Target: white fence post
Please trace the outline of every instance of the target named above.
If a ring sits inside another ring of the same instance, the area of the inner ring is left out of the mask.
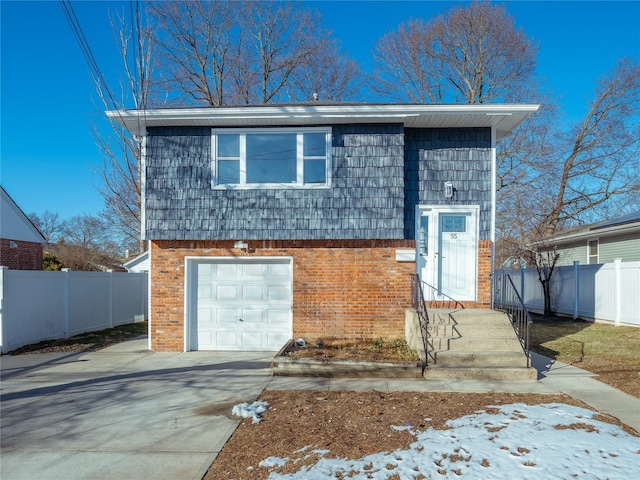
[[[64,317],[64,338],[69,338],[70,326],[70,276],[70,268],[64,268],[60,270],[65,272],[64,279]]]
[[[574,268],[573,275],[574,273],[574,307],[573,318],[574,320],[578,318],[579,304],[579,263],[581,263],[577,260],[573,262]]]
[[[113,328],[114,325],[113,318],[113,270],[108,270],[109,278],[109,299],[108,303],[109,307],[109,328]]]
[[[621,272],[621,266],[622,258],[614,258],[615,282],[615,310],[614,325],[617,326],[620,324],[621,316],[622,291]]]
[[[0,266],[0,350],[5,343],[3,333],[4,311],[4,279],[5,271],[9,268],[4,266]]]

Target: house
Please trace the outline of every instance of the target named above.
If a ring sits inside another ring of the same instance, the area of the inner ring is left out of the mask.
[[[150,267],[149,256],[148,250],[123,263],[123,267],[130,273],[136,273],[149,272]]]
[[[288,339],[303,337],[309,341],[329,337],[361,340],[404,336],[404,312],[411,304],[410,273],[419,273],[426,287],[472,307],[489,307],[495,216],[495,143],[538,109],[536,105],[311,104],[112,111],[106,114],[142,138],[144,151],[142,168],[143,200],[142,237],[149,242],[150,272],[150,341],[152,350],[173,351],[208,349],[247,350],[279,350]]]
[[[560,254],[557,265],[573,265],[574,260],[584,264],[599,264],[612,263],[616,258],[620,258],[622,262],[629,262],[640,261],[640,210],[620,217],[570,229],[559,233],[543,242],[539,242],[533,245],[538,246],[539,250],[544,252],[553,248]]]
[[[4,188],[0,186],[0,265],[11,269],[22,270],[43,270],[43,245],[46,241],[43,235],[8,194]]]

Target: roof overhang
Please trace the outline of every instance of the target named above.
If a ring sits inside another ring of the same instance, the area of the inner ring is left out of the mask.
[[[603,228],[593,229],[582,229],[577,232],[563,234],[530,244],[532,246],[545,248],[546,247],[560,246],[583,240],[610,237],[628,234],[637,233],[640,235],[640,221]]]
[[[519,104],[420,105],[414,104],[366,104],[300,105],[292,104],[255,106],[187,108],[181,109],[117,110],[106,112],[108,117],[126,128],[135,135],[144,135],[148,127],[251,127],[304,126],[361,123],[400,123],[410,128],[495,127],[497,139],[505,137],[517,126],[539,109],[539,105]]]

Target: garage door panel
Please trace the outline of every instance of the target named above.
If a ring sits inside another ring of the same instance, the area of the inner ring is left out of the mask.
[[[270,258],[260,262],[255,259],[220,260],[216,261],[207,260],[195,261],[193,279],[198,283],[193,287],[196,316],[192,321],[192,337],[191,348],[202,350],[279,350],[291,337],[292,309],[291,279],[292,271],[290,259]],[[193,345],[195,339],[198,345]]]
[[[246,328],[248,323],[258,324],[263,323],[264,319],[264,309],[242,309],[242,320],[244,324],[243,328]],[[254,325],[250,328],[256,328]]]
[[[239,294],[238,290],[239,290],[237,285],[221,284],[223,285],[218,284],[220,285],[216,285],[215,290],[216,293],[215,298],[216,301],[226,301],[230,300],[234,301],[239,299]]]
[[[289,279],[291,271],[289,264],[268,264],[268,274],[270,278],[276,278],[281,277],[279,278]]]
[[[242,268],[242,278],[256,278],[263,279],[266,275],[267,270],[266,268],[267,266],[263,264],[245,264],[241,266]]]
[[[264,285],[244,285],[242,288],[242,300],[247,301],[265,301]]]
[[[240,265],[223,263],[213,265],[215,272],[211,272],[213,276],[221,279],[228,278],[226,279],[236,278],[238,277],[238,273]]]
[[[267,288],[267,297],[268,301],[288,302],[290,298],[290,290],[288,286],[276,285],[269,285]]]

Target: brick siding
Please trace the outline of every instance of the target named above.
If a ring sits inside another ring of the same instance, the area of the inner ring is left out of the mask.
[[[6,239],[0,239],[0,264],[14,270],[42,270],[43,266],[43,248],[41,243]],[[11,242],[15,243],[17,247],[11,249]]]
[[[247,241],[248,249],[235,249],[233,241],[151,241],[151,248],[151,335],[152,349],[158,351],[182,351],[184,347],[185,256],[226,256],[249,257],[285,256],[293,258],[293,335],[313,342],[319,338],[333,337],[357,340],[368,340],[385,337],[404,337],[404,310],[411,305],[410,276],[415,270],[415,263],[398,263],[395,258],[395,249],[415,248],[414,240],[309,240],[305,241]]]

